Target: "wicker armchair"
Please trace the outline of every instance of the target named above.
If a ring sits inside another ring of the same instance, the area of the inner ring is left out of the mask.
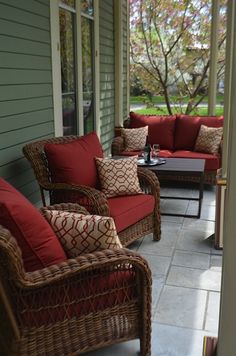
[[[52,183],[50,173],[46,156],[44,150],[45,143],[68,143],[79,138],[76,136],[66,136],[29,143],[23,147],[23,152],[25,156],[29,161],[33,169],[40,188],[43,204],[46,205],[45,195],[45,191],[49,191],[50,204],[54,204],[64,202],[71,202],[78,203],[83,206],[91,213],[103,216],[111,216],[109,207],[108,200],[102,192],[97,189],[87,186],[75,185],[63,183]],[[141,187],[145,192],[145,193],[153,195],[155,202],[155,206],[153,212],[135,223],[129,226],[122,231],[118,231],[121,242],[124,247],[127,246],[135,240],[148,234],[153,232],[153,239],[157,241],[161,238],[160,198],[160,187],[158,179],[154,173],[142,168],[138,168],[138,175]]]
[[[0,226],[0,318],[1,352],[5,355],[66,355],[79,354],[105,346],[133,339],[140,338],[141,355],[146,356],[151,355],[150,346],[151,322],[151,275],[146,261],[136,253],[126,249],[113,250],[106,250],[84,255],[53,266],[32,272],[25,272],[21,256],[21,252],[16,241],[9,231]],[[48,208],[54,209],[86,213],[84,209],[75,204],[61,204]]]

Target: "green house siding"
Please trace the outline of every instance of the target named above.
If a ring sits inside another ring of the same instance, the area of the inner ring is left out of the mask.
[[[122,11],[123,39],[123,120],[127,119],[128,115],[127,108],[128,104],[127,100],[128,100],[127,92],[128,88],[127,78],[128,74],[128,50],[129,46],[128,39],[128,34],[127,30],[129,25],[128,23],[127,10],[127,0],[123,0],[122,7]]]
[[[100,15],[99,21],[100,39],[100,109],[101,131],[101,140],[103,147],[106,152],[109,152],[111,141],[114,136],[115,116],[115,57],[114,53],[115,49],[114,44],[114,12],[113,1],[107,0],[99,0],[100,9],[99,7]]]
[[[40,200],[37,183],[35,182],[33,173],[28,163],[22,155],[22,146],[30,141],[53,136],[54,130],[52,87],[51,58],[50,29],[50,15],[49,0],[0,0],[0,7],[0,176],[6,179],[25,194],[31,201],[35,202]]]

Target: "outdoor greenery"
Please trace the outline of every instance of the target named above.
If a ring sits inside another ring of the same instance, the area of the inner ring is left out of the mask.
[[[165,107],[161,107],[163,108],[151,108],[145,109],[147,108],[136,110],[135,111],[135,112],[140,114],[147,115],[167,115],[169,114],[167,108]],[[208,108],[206,107],[201,107],[196,110],[190,113],[190,114],[204,116],[204,115],[208,115]],[[216,110],[216,116],[219,116],[223,115],[223,107],[217,107]],[[178,113],[178,114],[181,112],[173,108],[173,114]]]
[[[131,95],[145,94],[147,106],[151,107],[157,103],[161,96],[164,100],[169,115],[177,110],[187,113],[193,112],[202,102],[206,101],[210,61],[211,8],[212,0],[200,0],[196,1],[188,0],[130,0],[130,19],[131,73]],[[226,14],[225,0],[220,0],[220,26],[218,46],[218,79],[223,78],[225,60],[224,56],[225,50]],[[187,104],[182,107],[182,103]]]

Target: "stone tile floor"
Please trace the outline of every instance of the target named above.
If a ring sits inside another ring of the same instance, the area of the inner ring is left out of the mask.
[[[158,242],[153,242],[151,234],[131,244],[130,248],[137,251],[146,258],[152,271],[153,280],[152,329],[152,356],[202,356],[203,335],[217,335],[219,314],[221,275],[222,251],[214,249],[212,236],[215,224],[215,189],[211,186],[205,186],[201,218],[197,219],[162,216],[162,239]],[[139,350],[139,340],[135,340],[85,354],[91,356],[126,356],[137,355]],[[197,209],[196,201],[187,201],[167,200],[161,202],[161,212],[171,212],[196,213]],[[179,194],[183,196],[193,197],[196,192],[194,185],[185,187],[179,184],[174,187],[166,186],[162,188],[162,194]]]

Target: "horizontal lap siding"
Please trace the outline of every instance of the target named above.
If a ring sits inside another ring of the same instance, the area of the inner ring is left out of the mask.
[[[127,74],[128,68],[128,60],[127,55],[128,57],[128,52],[127,45],[129,49],[129,47],[127,30],[129,25],[127,21],[127,1],[123,0],[122,9],[122,15],[123,35],[123,116],[124,120],[127,119],[128,115],[127,110],[127,98],[128,98],[127,93],[128,87],[127,78],[128,72]]]
[[[100,8],[99,31],[100,35],[100,109],[101,131],[101,139],[103,146],[104,150],[109,153],[111,142],[114,136],[115,116],[115,78],[114,35],[114,10],[113,1],[109,0],[99,0]]]
[[[0,0],[0,176],[6,179],[29,198],[33,203],[40,200],[38,187],[29,164],[22,155],[22,147],[28,142],[54,136],[54,129],[51,61],[50,28],[50,13],[49,0]]]

